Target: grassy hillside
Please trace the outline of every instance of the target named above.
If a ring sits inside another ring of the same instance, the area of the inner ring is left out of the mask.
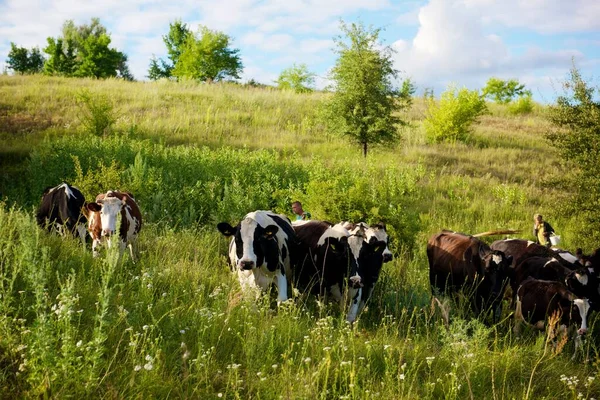
[[[0,76],[0,191],[4,199],[0,211],[0,377],[6,396],[94,397],[293,398],[557,398],[598,397],[600,382],[596,317],[590,323],[590,339],[572,362],[573,343],[546,341],[545,335],[528,332],[521,338],[513,338],[507,303],[504,321],[494,326],[472,319],[464,307],[452,309],[453,322],[449,330],[443,328],[438,311],[430,307],[425,242],[431,234],[445,228],[471,233],[503,228],[523,229],[522,237],[529,238],[534,212],[541,212],[558,231],[566,248],[584,247],[588,252],[594,244],[574,235],[578,215],[561,215],[556,204],[569,194],[561,179],[568,173],[543,138],[549,127],[541,109],[526,117],[511,117],[504,108],[491,105],[491,114],[481,119],[469,144],[426,145],[421,124],[427,110],[419,98],[404,117],[412,122],[397,147],[372,149],[367,159],[343,138],[329,136],[317,119],[317,107],[326,94],[303,95],[229,85],[150,83]],[[290,202],[298,198],[317,219],[387,221],[396,258],[386,266],[369,308],[352,328],[346,325],[341,310],[302,296],[278,309],[267,296],[257,304],[244,301],[226,263],[227,240],[214,229],[218,221],[237,222],[246,212],[266,208],[291,215]],[[119,261],[113,252],[95,260],[73,240],[62,240],[37,229],[32,215],[44,188],[65,180],[81,188],[87,199],[109,189],[129,190],[136,195],[146,220],[139,240],[140,258],[134,265],[127,255]],[[77,99],[82,90],[114,102],[118,117],[113,134],[103,139],[85,133],[80,120],[86,109]]]

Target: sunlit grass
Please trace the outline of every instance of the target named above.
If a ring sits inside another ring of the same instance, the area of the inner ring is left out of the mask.
[[[35,77],[0,77],[0,187],[6,202],[0,204],[0,381],[5,397],[208,398],[353,398],[496,399],[507,398],[599,398],[598,319],[594,317],[583,349],[571,363],[572,342],[557,348],[542,335],[527,329],[519,340],[513,336],[508,302],[500,324],[472,319],[464,298],[451,308],[449,329],[445,328],[439,308],[431,304],[425,243],[431,234],[445,228],[470,233],[509,228],[523,230],[522,237],[529,238],[533,212],[542,212],[560,233],[565,247],[573,249],[585,240],[573,235],[577,215],[562,215],[555,203],[569,194],[560,177],[568,173],[543,138],[548,128],[541,108],[526,116],[512,117],[502,106],[490,105],[491,114],[481,118],[469,144],[426,145],[421,125],[426,104],[419,98],[405,116],[411,122],[398,146],[372,149],[365,160],[359,148],[326,133],[317,118],[317,107],[326,94],[297,95],[292,93],[235,86],[169,82],[139,83]],[[353,326],[348,326],[340,308],[303,295],[277,308],[269,294],[254,302],[244,299],[226,261],[228,241],[213,228],[222,219],[234,224],[248,211],[265,207],[288,214],[290,201],[300,199],[315,218],[386,220],[396,258],[385,266],[368,308]],[[88,198],[107,189],[132,190],[139,202],[146,222],[139,238],[139,261],[110,252],[96,259],[77,242],[38,230],[32,215],[44,187],[64,179],[80,186]],[[115,138],[92,138],[81,129],[75,95],[84,88],[113,98],[118,115]]]

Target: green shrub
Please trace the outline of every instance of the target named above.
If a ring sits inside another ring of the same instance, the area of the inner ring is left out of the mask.
[[[431,143],[448,142],[465,142],[469,137],[471,124],[475,121],[477,117],[487,112],[487,107],[483,98],[479,95],[478,91],[470,91],[465,88],[458,90],[454,87],[451,87],[442,94],[438,105],[429,100],[428,114],[424,122],[427,141]]]
[[[82,89],[77,95],[77,101],[79,108],[78,118],[85,131],[94,135],[105,137],[111,133],[114,125],[118,118],[118,113],[115,109],[113,101],[106,95],[98,93],[93,93],[86,89]]]
[[[527,93],[520,96],[515,100],[508,104],[508,110],[511,114],[516,115],[532,113],[534,104],[533,102],[531,93]]]

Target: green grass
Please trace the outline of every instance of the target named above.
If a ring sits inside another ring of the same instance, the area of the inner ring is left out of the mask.
[[[419,98],[405,116],[411,123],[398,147],[373,149],[364,160],[360,149],[326,133],[316,118],[316,108],[326,94],[316,93],[303,95],[228,85],[150,83],[0,76],[0,218],[0,385],[3,397],[150,398],[387,398],[475,399],[600,397],[599,319],[593,316],[584,348],[572,362],[573,342],[547,341],[546,336],[526,329],[521,338],[514,338],[507,302],[503,321],[495,326],[473,319],[464,305],[453,306],[450,329],[444,328],[439,310],[431,307],[425,246],[428,237],[443,228],[472,233],[504,228],[520,229],[529,238],[533,213],[541,212],[561,234],[564,247],[591,250],[594,244],[574,234],[578,215],[562,215],[556,205],[570,193],[561,180],[568,172],[543,138],[548,126],[541,108],[524,117],[511,116],[503,107],[491,105],[491,114],[480,119],[470,144],[426,145],[422,125],[425,104]],[[387,221],[396,259],[385,266],[371,303],[354,326],[347,326],[342,309],[301,296],[277,309],[271,295],[254,302],[244,300],[226,262],[227,242],[214,227],[220,221],[236,222],[248,211],[267,208],[290,214],[290,202],[299,198],[316,219]],[[88,199],[109,188],[133,191],[145,216],[137,263],[111,252],[96,259],[75,240],[59,238],[38,229],[32,216],[43,189],[64,179],[80,187]],[[112,136],[103,139],[86,134],[78,116],[77,95],[84,89],[112,98],[119,116]]]

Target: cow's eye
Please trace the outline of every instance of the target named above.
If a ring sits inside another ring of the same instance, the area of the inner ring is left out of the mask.
[[[379,247],[375,247],[374,251],[377,252],[379,252],[381,248],[382,247],[377,246]]]
[[[334,244],[330,244],[331,249],[335,251],[336,250],[336,246]]]

